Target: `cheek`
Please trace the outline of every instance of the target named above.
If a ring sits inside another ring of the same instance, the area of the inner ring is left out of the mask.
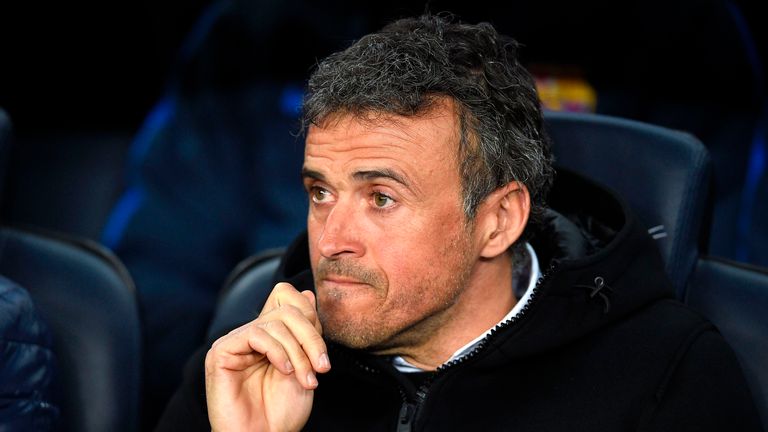
[[[467,234],[463,228],[464,218],[451,217],[442,219],[432,218],[432,222],[392,229],[398,233],[385,239],[379,247],[376,260],[386,272],[393,286],[406,286],[411,285],[415,282],[433,279],[446,273],[446,269],[455,264],[471,253]]]
[[[444,253],[460,239],[465,238],[467,234],[464,228],[465,220],[462,213],[454,211],[446,211],[427,215],[417,220],[413,219],[403,225],[403,229],[398,229],[402,235],[398,235],[398,241],[410,246],[406,253],[410,255],[420,255],[427,258]]]

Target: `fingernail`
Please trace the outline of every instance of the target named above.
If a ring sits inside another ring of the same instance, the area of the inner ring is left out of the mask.
[[[318,385],[317,379],[316,378],[314,374],[310,372],[307,376],[307,381],[310,386],[314,387]]]
[[[319,360],[319,366],[322,368],[326,369],[330,368],[330,363],[328,355],[324,353],[320,355]]]
[[[285,365],[285,369],[289,372],[292,372],[294,369],[291,362],[290,361],[286,361]]]

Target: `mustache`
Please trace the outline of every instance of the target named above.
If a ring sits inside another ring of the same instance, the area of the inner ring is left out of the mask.
[[[318,264],[315,276],[316,280],[321,280],[326,278],[331,275],[347,277],[363,283],[377,287],[382,286],[384,282],[383,278],[378,273],[363,266],[353,261],[347,260],[331,260],[321,259]]]

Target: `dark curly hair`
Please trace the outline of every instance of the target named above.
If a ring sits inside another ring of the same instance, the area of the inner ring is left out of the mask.
[[[474,219],[478,207],[490,193],[511,181],[519,181],[527,186],[532,200],[531,223],[538,221],[554,174],[548,140],[544,132],[541,108],[532,78],[517,59],[518,42],[497,33],[489,23],[473,25],[451,22],[450,18],[432,15],[397,20],[376,33],[366,35],[347,49],[331,55],[321,62],[310,77],[303,107],[303,130],[311,124],[320,124],[332,114],[347,113],[363,118],[378,114],[393,114],[412,116],[428,112],[440,96],[451,97],[457,106],[461,136],[459,153],[464,211],[470,221]]]

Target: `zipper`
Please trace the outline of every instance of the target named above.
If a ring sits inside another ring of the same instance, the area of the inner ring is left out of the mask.
[[[412,430],[413,420],[415,416],[417,406],[415,404],[408,402],[404,402],[400,409],[398,422],[397,427],[397,432],[411,432]]]
[[[413,402],[409,400],[402,386],[399,386],[400,393],[403,400],[398,417],[397,432],[411,432],[415,420],[418,412],[427,396],[429,384],[422,384],[416,392],[416,398]]]
[[[500,323],[492,329],[490,334],[479,343],[471,352],[460,358],[451,361],[438,367],[435,372],[420,385],[416,393],[416,400],[410,401],[403,388],[399,384],[399,389],[403,402],[400,409],[398,421],[397,432],[411,432],[416,419],[423,404],[426,399],[432,384],[436,379],[444,375],[450,370],[462,364],[478,355],[492,338],[500,331],[515,324],[525,317],[528,312],[538,299],[538,295],[541,285],[548,280],[555,271],[557,267],[557,263],[553,261],[532,289],[531,295],[527,304],[523,306],[519,313],[508,320]]]

